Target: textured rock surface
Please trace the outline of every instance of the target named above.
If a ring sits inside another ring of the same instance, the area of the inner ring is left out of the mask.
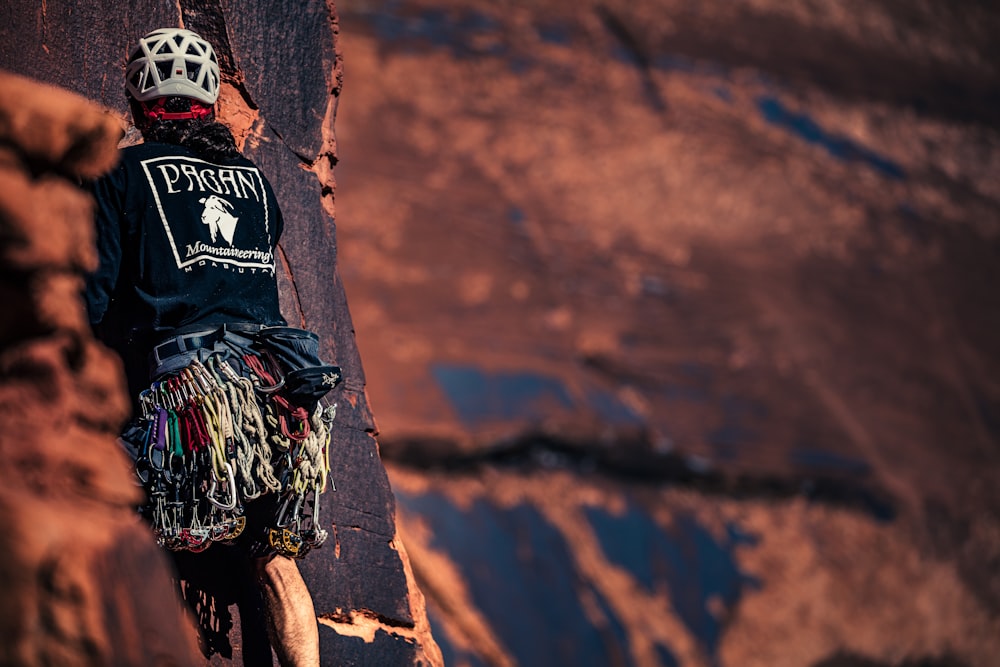
[[[492,3],[457,0],[343,1],[341,9],[346,91],[338,118],[342,161],[337,170],[341,259],[380,433],[413,559],[449,664],[639,664],[643,665],[994,664],[1000,596],[1000,447],[998,263],[1000,136],[997,132],[997,9],[978,2],[639,1]]]
[[[78,293],[84,272],[94,267],[91,200],[77,187],[78,178],[98,175],[113,166],[121,128],[101,108],[76,95],[0,71],[0,289],[5,309],[0,332],[0,587],[4,592],[0,610],[0,663],[7,665],[188,665],[197,656],[193,627],[185,618],[173,592],[167,562],[133,512],[140,494],[114,438],[128,408],[117,360],[92,338]]]
[[[332,168],[337,159],[334,122],[342,75],[335,7],[322,2],[187,2],[8,3],[0,36],[4,43],[0,67],[63,86],[111,107],[124,119],[125,103],[121,81],[125,59],[138,38],[155,27],[180,24],[200,32],[218,47],[224,82],[219,114],[232,125],[248,156],[259,164],[275,188],[286,221],[279,280],[283,311],[289,321],[320,332],[326,356],[343,368],[345,380],[335,400],[339,403],[331,476],[337,491],[326,493],[323,522],[332,535],[328,544],[301,563],[323,625],[321,641],[323,664],[440,664],[440,654],[430,634],[421,595],[415,587],[394,522],[394,500],[380,458],[364,390],[365,383],[347,304],[337,272]],[[260,636],[242,637],[239,629],[253,611],[246,600],[241,617],[241,592],[234,589],[224,565],[207,560],[193,570],[218,568],[188,592],[204,622],[214,624],[208,649],[214,664],[260,659]],[[56,283],[67,300],[77,287]],[[70,301],[54,301],[52,308],[69,308]]]

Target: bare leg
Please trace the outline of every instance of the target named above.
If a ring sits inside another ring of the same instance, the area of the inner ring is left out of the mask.
[[[282,667],[319,667],[319,646],[318,623],[311,597],[294,560],[281,556],[256,559],[255,566],[257,577],[262,589],[268,620],[268,628],[271,641]]]

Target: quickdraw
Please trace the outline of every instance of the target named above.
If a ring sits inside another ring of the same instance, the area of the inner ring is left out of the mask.
[[[297,558],[322,545],[328,535],[319,525],[320,496],[326,488],[330,469],[331,426],[337,406],[319,407],[311,413],[274,393],[279,384],[257,357],[250,355],[243,359],[249,372],[242,376],[221,354],[213,354],[203,363],[197,360],[169,378],[154,383],[138,397],[146,434],[135,463],[137,476],[147,491],[148,501],[141,511],[149,520],[159,545],[174,550],[202,551],[215,542],[228,543],[246,530],[245,503],[267,493],[277,493],[279,509],[267,534],[269,545],[280,554]],[[289,428],[288,419],[295,421],[295,428]]]
[[[287,484],[287,489],[283,495],[274,526],[269,531],[268,537],[269,543],[278,553],[295,558],[304,557],[311,549],[321,547],[328,536],[328,532],[320,527],[320,496],[326,488],[329,472],[329,453],[331,438],[330,426],[336,415],[336,404],[325,409],[315,411],[311,418],[311,427],[309,437],[296,443],[282,459],[283,478]]]
[[[303,440],[308,437],[310,430],[309,412],[305,408],[292,406],[284,397],[276,393],[283,385],[283,381],[277,381],[265,367],[260,357],[252,354],[244,355],[243,360],[259,379],[268,384],[255,387],[257,391],[271,400],[276,414],[273,418],[284,436],[288,439],[296,441]],[[298,429],[293,431],[289,428],[288,421],[289,416],[293,418],[299,423]]]

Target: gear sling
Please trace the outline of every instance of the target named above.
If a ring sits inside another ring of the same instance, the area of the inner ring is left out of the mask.
[[[275,510],[266,529],[266,543],[277,553],[298,559],[324,542],[328,533],[320,527],[320,497],[326,487],[330,469],[331,425],[336,413],[336,404],[323,405],[323,399],[341,380],[340,368],[320,361],[318,336],[310,331],[283,326],[225,325],[213,330],[202,330],[173,336],[155,346],[150,359],[156,381],[139,394],[140,418],[122,437],[135,459],[136,473],[148,496],[140,512],[150,522],[159,544],[173,550],[203,551],[214,542],[231,543],[245,531],[247,504],[271,493]]]

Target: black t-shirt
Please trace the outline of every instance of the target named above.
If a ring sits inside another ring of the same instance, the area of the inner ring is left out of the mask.
[[[176,328],[237,322],[250,322],[269,325],[285,324],[279,309],[275,272],[275,248],[284,224],[272,188],[255,164],[241,156],[218,163],[203,160],[181,145],[146,143],[123,149],[117,168],[94,183],[95,216],[100,267],[87,283],[86,299],[91,322],[100,337],[116,348],[147,345]]]

